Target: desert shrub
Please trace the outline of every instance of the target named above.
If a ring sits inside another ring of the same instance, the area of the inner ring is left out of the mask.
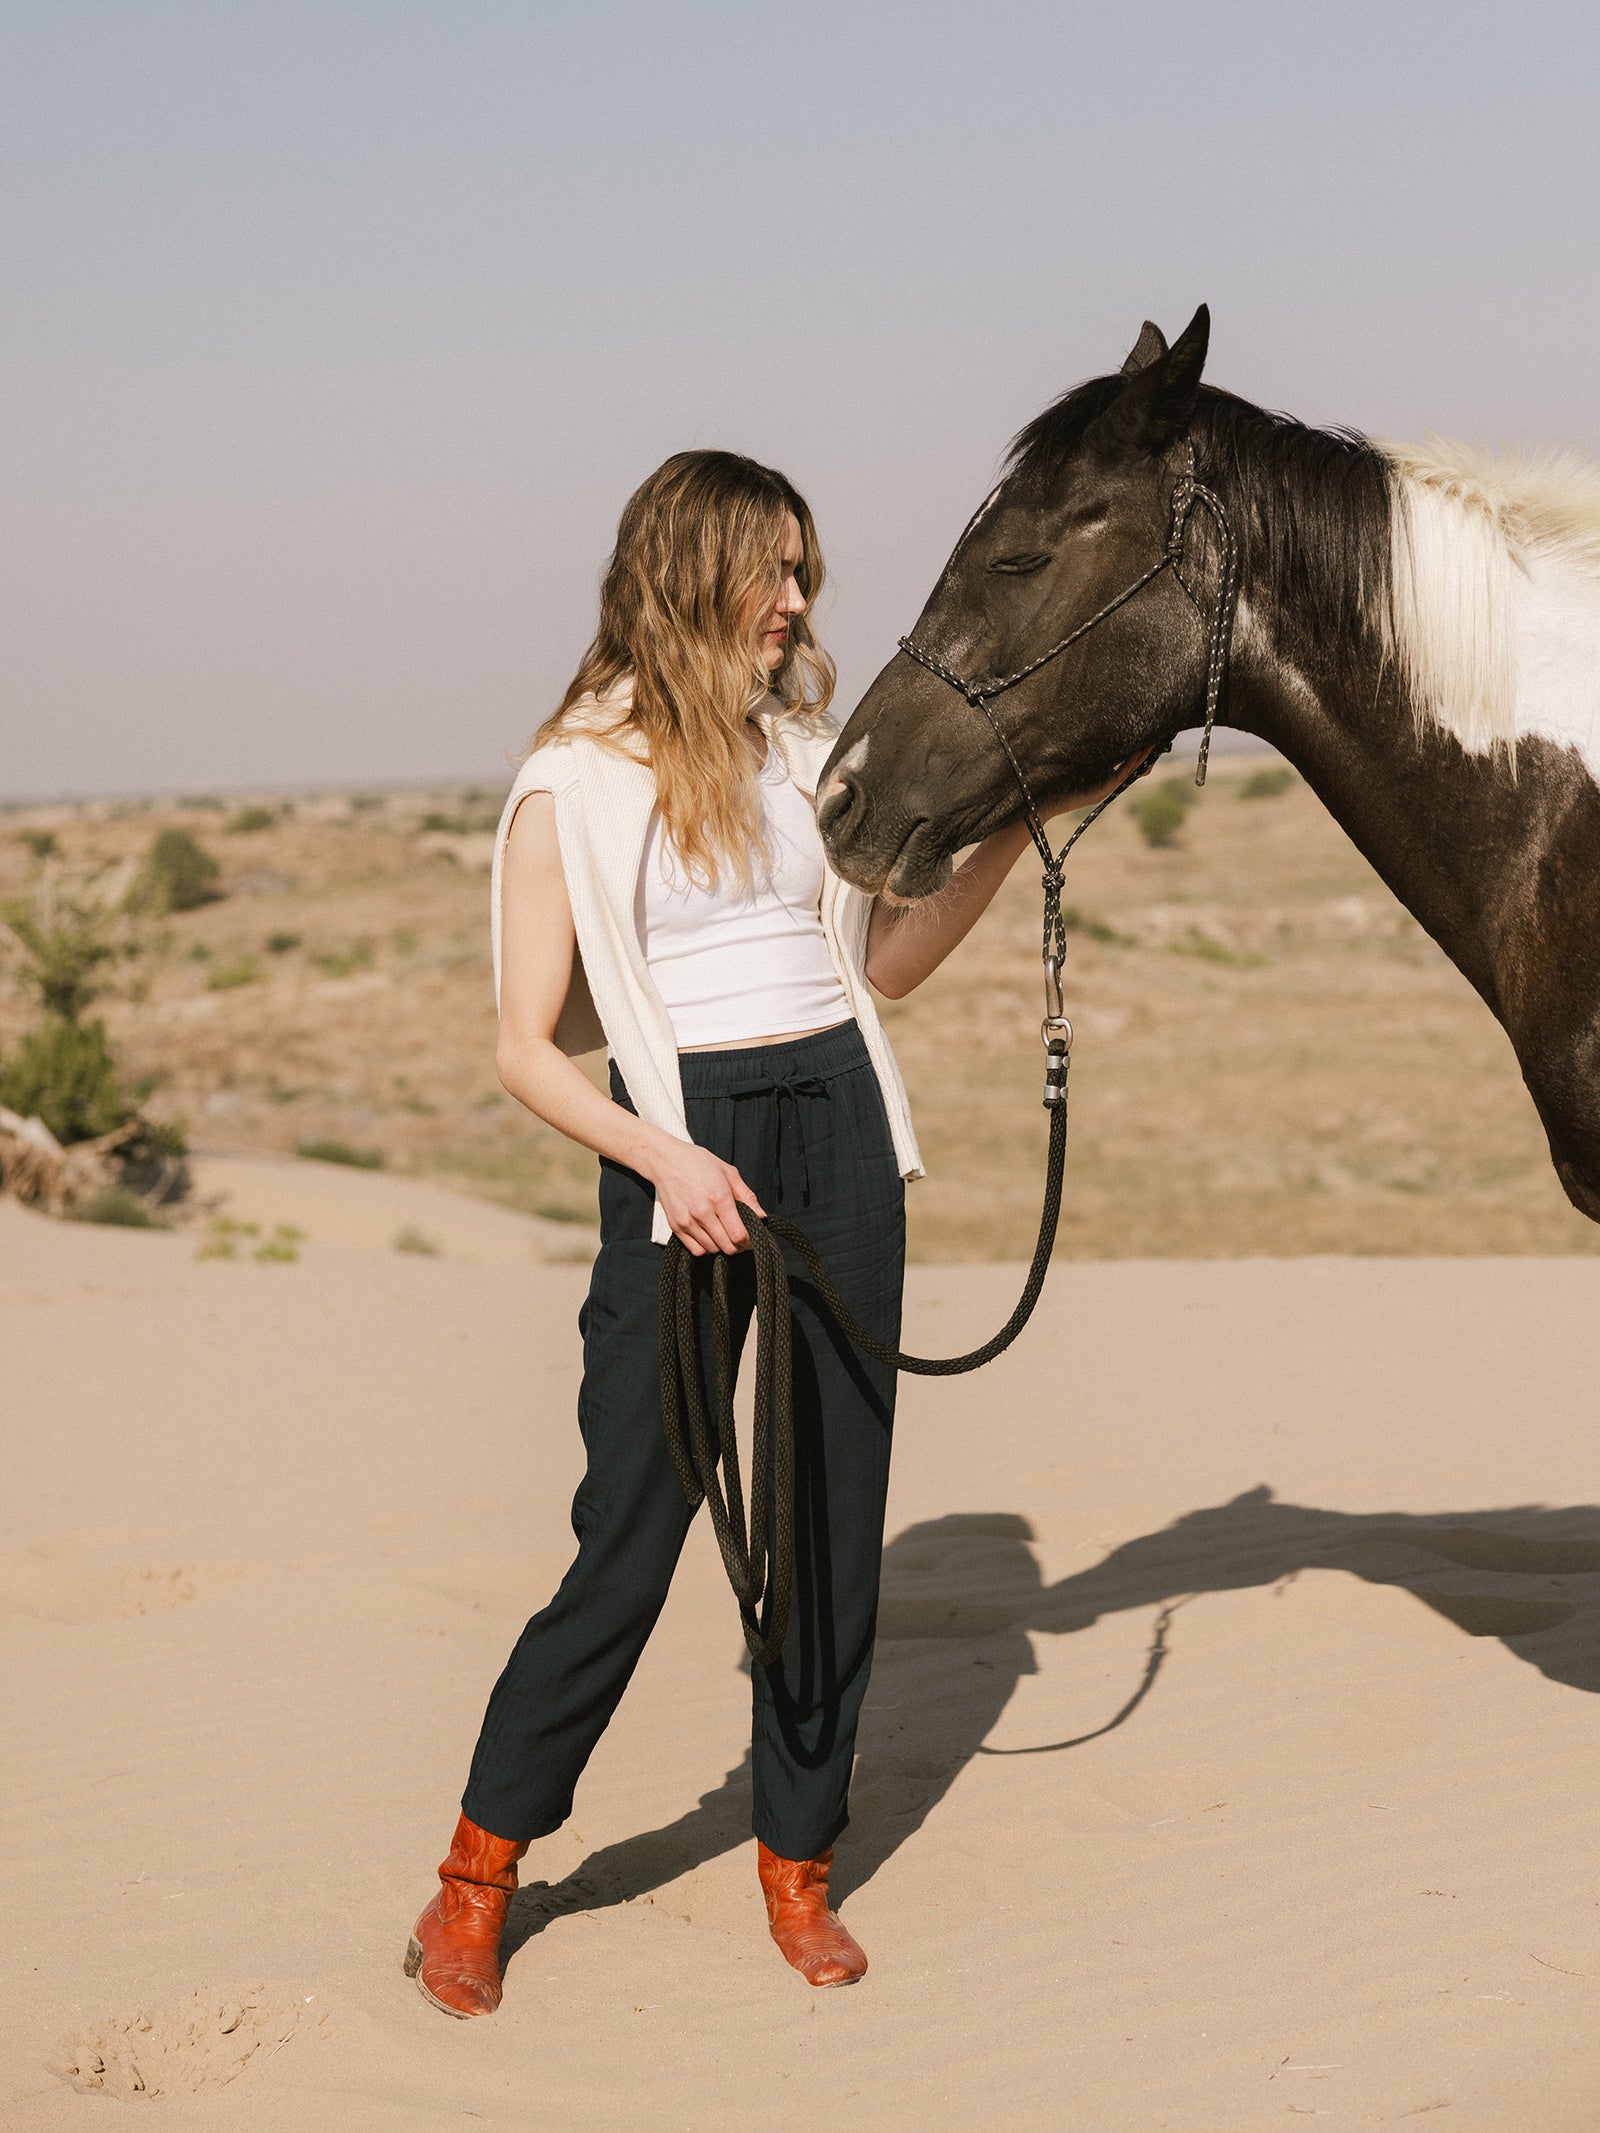
[[[72,1209],[73,1219],[92,1223],[135,1228],[157,1228],[163,1226],[147,1204],[131,1192],[119,1186],[105,1186]]]
[[[296,1153],[303,1158],[374,1170],[384,1167],[386,1159],[383,1152],[377,1149],[361,1149],[335,1138],[319,1138],[299,1142]]]
[[[266,830],[274,827],[277,817],[274,809],[261,805],[253,805],[242,808],[223,825],[226,834],[248,834]]]
[[[1290,788],[1294,781],[1294,772],[1286,766],[1273,766],[1256,771],[1246,778],[1239,789],[1241,799],[1268,799],[1280,796]]]
[[[1167,778],[1152,790],[1135,798],[1130,804],[1131,811],[1147,844],[1155,848],[1171,847],[1176,842],[1195,798],[1194,789],[1181,778]]]
[[[102,1022],[79,1023],[51,1015],[25,1033],[14,1050],[0,1065],[0,1104],[22,1115],[38,1117],[62,1144],[97,1138],[125,1124],[135,1114],[135,1102],[124,1086],[110,1051]]]
[[[371,941],[363,939],[355,942],[346,950],[333,950],[314,953],[310,959],[316,967],[336,977],[340,977],[371,968],[374,961],[374,951]]]
[[[302,944],[302,936],[292,932],[274,932],[267,937],[265,944],[266,951],[275,955],[290,953]]]
[[[457,835],[480,833],[498,827],[498,813],[460,814],[447,814],[440,812],[428,812],[423,815],[418,825],[421,833],[443,833]]]
[[[18,979],[44,1011],[0,1065],[0,1106],[40,1120],[63,1146],[118,1135],[106,1158],[115,1170],[86,1202],[85,1219],[128,1224],[142,1219],[129,1211],[180,1196],[188,1185],[182,1127],[151,1122],[138,1108],[156,1083],[125,1084],[109,1046],[102,1020],[84,1021],[85,1010],[103,988],[96,975],[103,965],[130,951],[129,943],[112,939],[104,909],[57,895],[43,899],[37,907],[10,905],[2,915],[24,953]]]
[[[54,832],[48,829],[25,829],[18,832],[19,841],[28,849],[34,858],[40,861],[58,855],[59,845]]]
[[[129,891],[126,904],[130,910],[158,916],[197,908],[219,897],[220,866],[186,829],[170,828],[158,833]]]
[[[74,1023],[104,988],[95,974],[126,952],[126,945],[111,938],[106,912],[99,906],[57,895],[35,906],[15,901],[3,908],[4,921],[24,952],[18,977],[23,989],[34,996],[46,1015]]]
[[[363,812],[381,809],[386,805],[386,796],[381,794],[359,793],[350,796],[348,804],[353,812]]]
[[[1068,931],[1081,933],[1095,942],[1108,945],[1135,945],[1130,937],[1119,933],[1105,921],[1072,905],[1063,906],[1061,915],[1064,928]]]
[[[1168,952],[1196,957],[1201,960],[1236,968],[1259,968],[1266,964],[1267,958],[1258,952],[1236,950],[1192,925],[1185,935],[1167,942]]]
[[[259,982],[262,976],[261,968],[251,956],[243,955],[220,962],[207,973],[206,990],[221,991]]]
[[[440,1256],[440,1246],[423,1232],[414,1226],[406,1226],[397,1232],[392,1241],[394,1250],[401,1253],[428,1256]]]

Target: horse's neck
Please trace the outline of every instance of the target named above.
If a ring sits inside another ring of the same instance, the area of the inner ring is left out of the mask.
[[[1574,707],[1590,701],[1570,659],[1549,657],[1519,696],[1519,747],[1515,772],[1504,750],[1472,753],[1440,723],[1414,721],[1395,664],[1375,652],[1320,660],[1313,651],[1282,645],[1245,602],[1241,610],[1232,704],[1232,721],[1270,741],[1300,770],[1373,867],[1505,1021],[1510,1009],[1503,949],[1511,905],[1527,891],[1528,862],[1555,812],[1568,804],[1578,783],[1600,793],[1574,727]]]

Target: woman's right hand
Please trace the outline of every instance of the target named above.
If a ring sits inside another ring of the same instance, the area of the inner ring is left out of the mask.
[[[695,1257],[713,1253],[734,1254],[748,1247],[748,1233],[734,1202],[739,1201],[764,1217],[765,1211],[736,1168],[700,1145],[669,1139],[648,1173],[673,1232]]]

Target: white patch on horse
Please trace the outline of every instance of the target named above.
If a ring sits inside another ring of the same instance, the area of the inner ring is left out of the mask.
[[[1516,723],[1519,737],[1538,737],[1577,751],[1595,782],[1600,783],[1600,589],[1593,580],[1551,570],[1513,579],[1511,600],[1516,652]]]
[[[1600,783],[1600,469],[1568,454],[1534,459],[1431,438],[1426,448],[1385,444],[1392,484],[1393,646],[1417,720],[1453,734],[1468,754],[1503,752],[1514,771],[1517,740],[1536,736],[1574,750]]]
[[[864,767],[867,757],[870,735],[859,740],[834,767],[826,783],[816,795],[816,806],[820,808],[823,802],[845,789],[840,772],[846,770],[856,771]]]

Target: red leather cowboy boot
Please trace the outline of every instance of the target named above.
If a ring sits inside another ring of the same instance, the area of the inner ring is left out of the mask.
[[[494,1837],[461,1814],[449,1855],[439,1868],[441,1890],[417,1920],[404,1962],[404,1974],[415,1979],[425,1998],[445,2013],[464,2018],[495,2012],[503,1996],[498,1948],[510,1897],[517,1887],[516,1865],[529,1846]]]
[[[808,1861],[793,1861],[781,1858],[758,1839],[758,1872],[765,1898],[772,1936],[788,1962],[816,1988],[854,1984],[868,1968],[866,1955],[826,1902],[833,1848]]]

